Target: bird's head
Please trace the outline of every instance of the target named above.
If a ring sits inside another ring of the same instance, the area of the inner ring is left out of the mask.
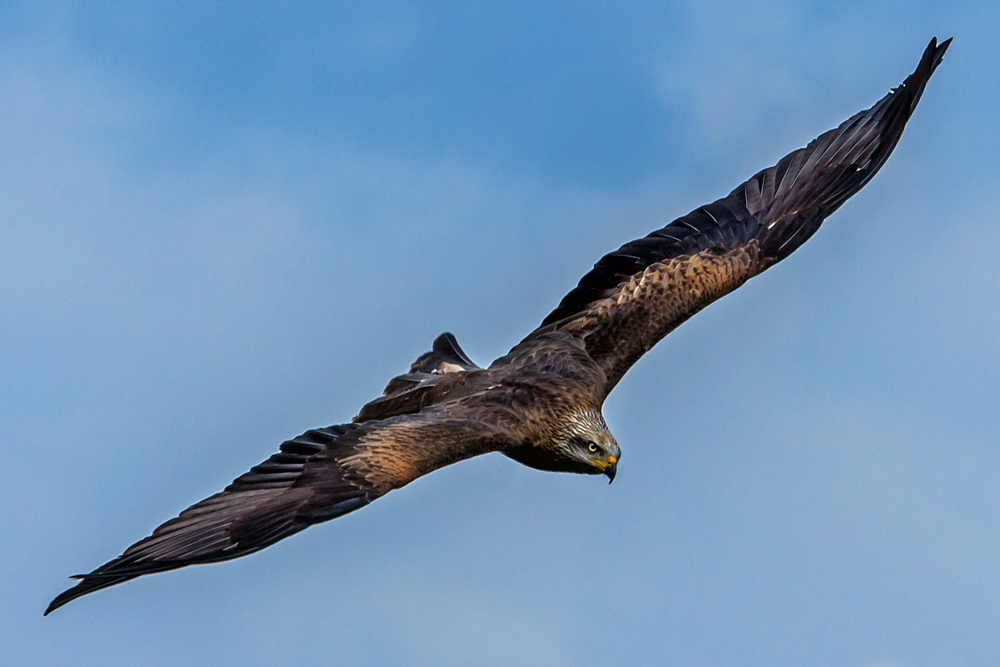
[[[613,482],[617,469],[617,465],[621,452],[618,444],[608,428],[600,412],[591,410],[582,410],[571,413],[564,422],[555,443],[556,452],[568,462],[573,472],[589,474],[604,474]]]

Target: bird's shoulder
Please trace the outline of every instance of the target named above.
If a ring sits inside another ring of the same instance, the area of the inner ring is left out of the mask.
[[[603,370],[590,356],[582,339],[568,332],[551,331],[538,331],[521,341],[505,355],[495,360],[488,369],[495,372],[494,379],[511,386],[536,386],[541,389],[547,387],[557,392],[575,391],[585,394],[592,394],[599,403],[603,401],[602,389],[606,380]]]

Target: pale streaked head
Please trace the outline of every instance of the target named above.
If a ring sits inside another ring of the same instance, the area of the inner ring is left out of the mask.
[[[610,432],[600,412],[593,410],[580,410],[570,414],[564,422],[556,442],[556,451],[570,462],[572,471],[587,474],[603,474],[613,481],[617,471],[617,466],[621,453],[618,443]]]

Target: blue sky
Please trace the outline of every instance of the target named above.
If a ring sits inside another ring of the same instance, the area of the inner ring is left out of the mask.
[[[145,665],[210,664],[601,665],[614,664],[904,666],[996,663],[1000,658],[1000,443],[998,215],[999,8],[989,3],[773,3],[336,3],[264,4],[7,2],[0,5],[0,439],[3,444],[0,644],[10,664]],[[751,174],[876,101],[910,72],[934,35],[956,38],[892,157],[879,175],[788,260],[696,316],[639,362],[605,403],[606,419],[624,449],[617,481],[536,472],[493,454],[439,471],[359,511],[238,561],[147,577],[80,599],[43,620],[41,612],[73,574],[90,570],[274,452],[280,442],[309,428],[346,421],[447,329],[476,361],[489,363],[531,330],[602,254],[726,193]]]

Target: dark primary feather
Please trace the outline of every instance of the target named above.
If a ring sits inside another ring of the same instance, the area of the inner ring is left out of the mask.
[[[726,197],[698,209],[643,238],[628,243],[602,258],[529,337],[560,329],[584,339],[587,351],[607,373],[609,393],[629,367],[661,338],[700,309],[791,254],[819,228],[825,218],[865,185],[884,163],[895,146],[930,77],[951,41],[939,45],[932,39],[913,74],[871,108],[861,112],[746,181]]]
[[[932,39],[914,73],[872,107],[853,116],[838,127],[819,136],[806,147],[787,155],[774,166],[760,172],[732,192],[730,196],[742,201],[751,213],[769,224],[769,229],[762,239],[762,250],[775,263],[786,257],[818,229],[820,223],[867,183],[883,165],[896,145],[910,116],[915,108],[932,73],[940,63],[952,39],[939,45]]]

